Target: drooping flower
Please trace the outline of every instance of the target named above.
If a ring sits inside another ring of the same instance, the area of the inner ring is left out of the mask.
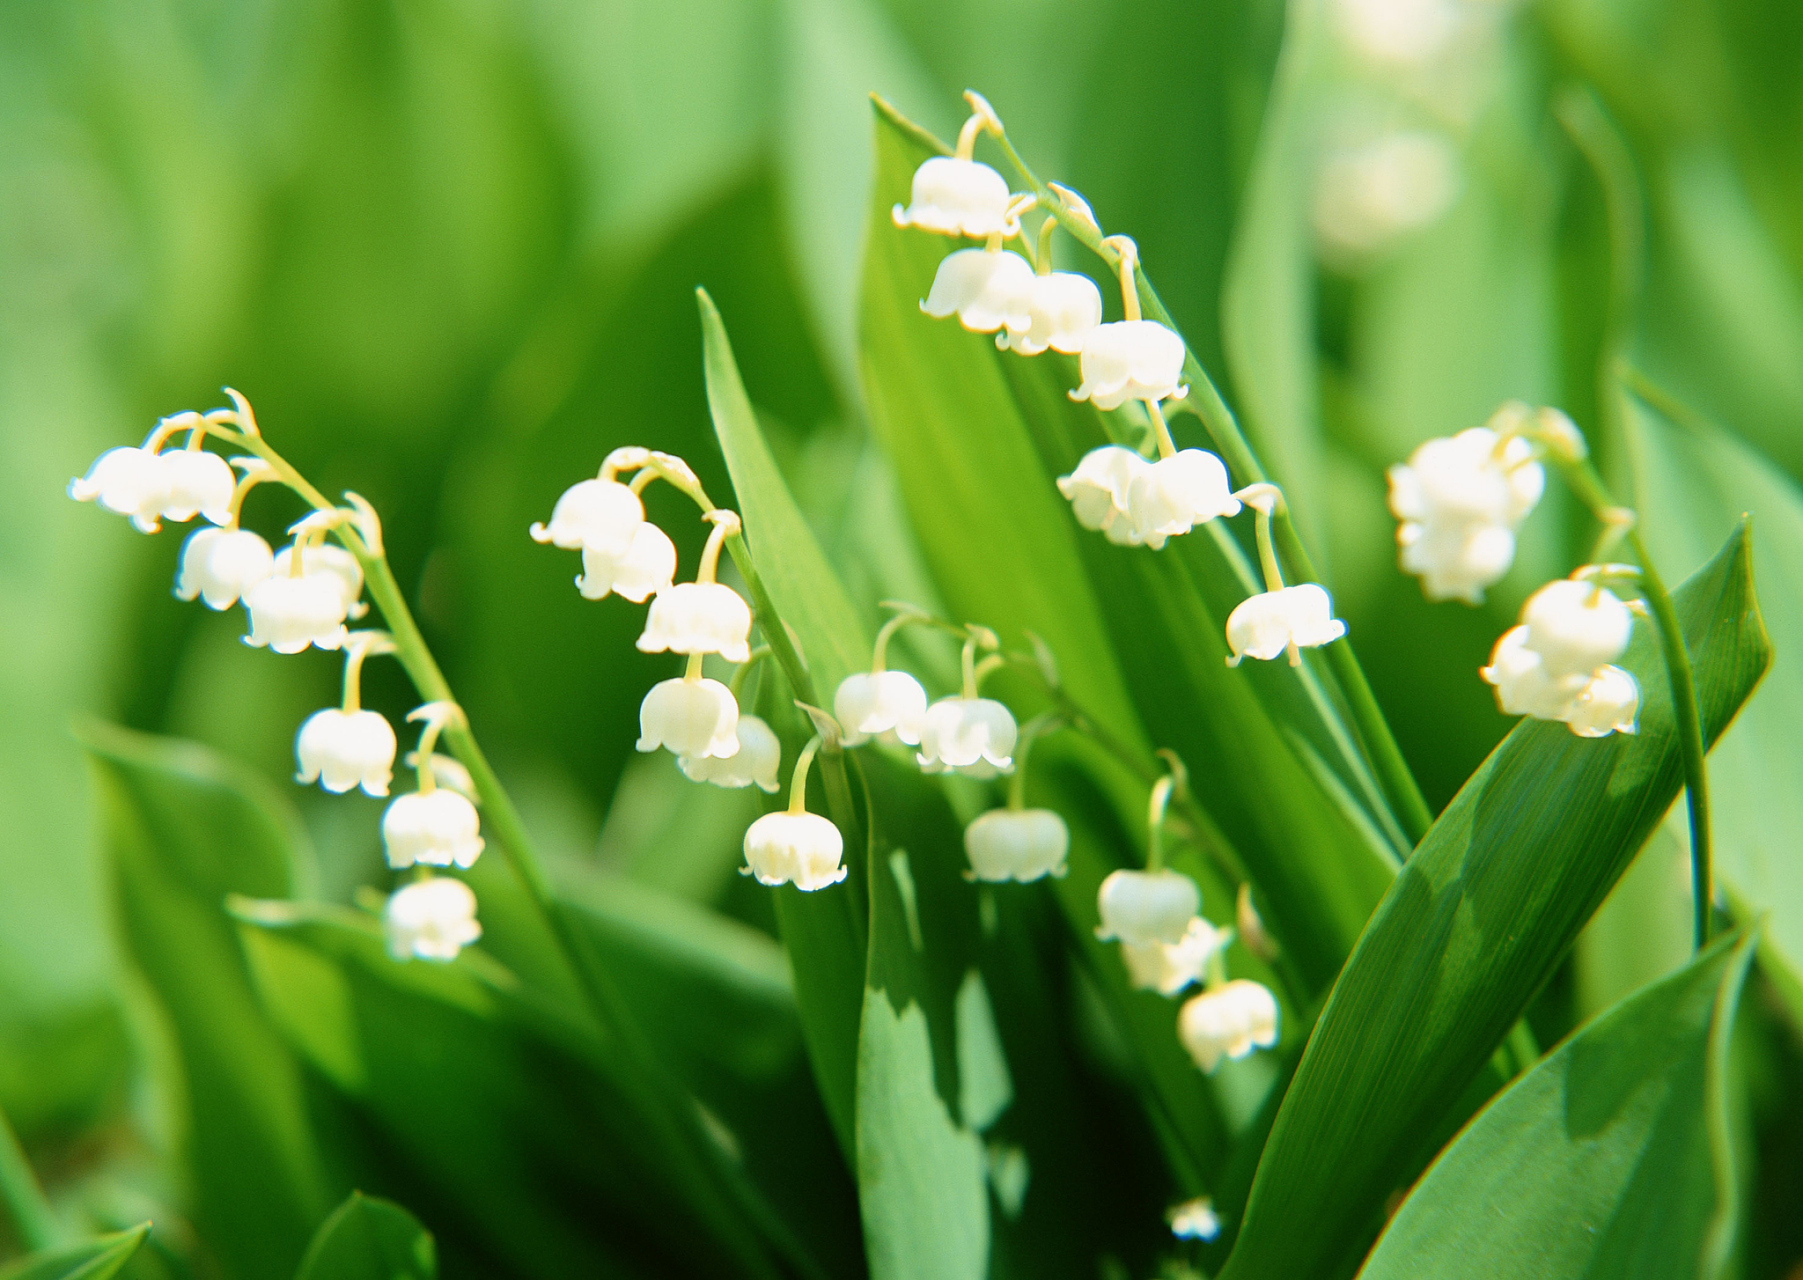
[[[345,640],[347,613],[341,578],[327,571],[308,571],[299,576],[277,571],[245,592],[242,600],[250,616],[251,629],[244,642],[254,647],[267,646],[279,654],[297,653],[312,645],[322,649],[339,649]]]
[[[1512,564],[1515,547],[1514,531],[1536,505],[1544,490],[1544,468],[1534,458],[1530,442],[1521,436],[1503,437],[1489,426],[1423,442],[1404,463],[1389,468],[1389,506],[1401,522],[1397,531],[1401,568],[1422,578],[1424,592],[1430,600],[1458,599],[1481,604],[1485,588],[1499,580]]]
[[[92,501],[113,512],[129,517],[138,529],[147,533],[156,532],[170,489],[170,478],[163,459],[150,450],[129,446],[107,450],[92,465],[86,475],[71,480],[67,489],[71,497],[82,502]]]
[[[1277,1044],[1279,1011],[1274,995],[1260,983],[1237,979],[1189,999],[1179,1012],[1178,1037],[1199,1067],[1206,1072],[1213,1072],[1223,1058],[1239,1060],[1258,1048],[1267,1048]]]
[[[926,691],[916,678],[906,671],[855,672],[842,681],[834,695],[834,715],[844,729],[843,746],[856,746],[872,740],[918,746],[928,703]]]
[[[305,785],[318,781],[328,792],[341,793],[359,786],[370,796],[387,796],[397,749],[396,735],[384,715],[370,710],[346,711],[330,707],[313,714],[303,724],[296,738],[297,781]]]
[[[360,603],[364,582],[362,568],[355,556],[345,548],[329,543],[308,544],[303,554],[303,571],[308,576],[319,576],[335,583],[348,617],[354,619],[362,617],[368,609]],[[273,574],[277,576],[290,574],[293,548],[290,544],[275,554]]]
[[[1136,538],[1155,550],[1162,547],[1167,537],[1187,533],[1194,525],[1217,517],[1238,514],[1242,504],[1232,496],[1226,468],[1216,454],[1190,447],[1138,470],[1130,480],[1126,505]]]
[[[199,449],[167,450],[160,455],[167,490],[164,494],[160,513],[163,518],[179,523],[191,520],[198,512],[217,526],[231,523],[231,500],[238,480],[224,457]]]
[[[677,563],[676,549],[667,535],[655,524],[644,520],[635,530],[625,554],[620,556],[584,548],[582,554],[584,572],[575,579],[578,589],[586,599],[597,600],[614,593],[634,603],[641,603],[654,594],[670,588]]]
[[[1012,198],[1006,180],[994,168],[974,160],[949,157],[932,157],[921,164],[912,177],[910,206],[895,205],[891,214],[896,227],[912,227],[941,234],[982,238],[997,234],[1012,235],[1018,226],[1007,215]]]
[[[175,591],[178,598],[189,602],[199,597],[213,610],[224,610],[234,604],[250,589],[274,573],[274,558],[268,543],[256,533],[242,529],[209,527],[196,530],[184,543]]]
[[[779,788],[778,774],[781,758],[781,742],[764,720],[754,715],[741,714],[736,722],[737,751],[729,756],[679,756],[678,763],[684,774],[692,780],[734,789],[755,785],[767,793],[775,793]]]
[[[1631,673],[1618,666],[1605,665],[1586,683],[1564,718],[1573,733],[1581,737],[1603,737],[1615,732],[1636,734],[1639,691],[1637,682]]]
[[[749,655],[748,637],[752,619],[749,607],[734,589],[712,581],[678,584],[657,594],[651,605],[644,630],[636,645],[643,652],[670,651],[685,654],[717,653],[731,662],[745,662]]]
[[[970,248],[954,251],[941,262],[927,298],[920,303],[922,312],[937,319],[956,314],[963,328],[975,332],[994,332],[1001,328],[1026,330],[1031,324],[1027,295],[1036,277],[1026,259],[1011,251]]]
[[[1213,1240],[1220,1232],[1220,1222],[1209,1197],[1202,1197],[1174,1206],[1166,1215],[1173,1235],[1179,1239]]]
[[[1529,630],[1524,626],[1517,626],[1504,634],[1494,647],[1490,664],[1481,670],[1481,677],[1496,688],[1499,707],[1507,715],[1528,715],[1539,719],[1565,720],[1588,680],[1584,674],[1554,676],[1547,671],[1539,654],[1525,646]]]
[[[1123,942],[1121,951],[1132,985],[1137,989],[1155,990],[1163,995],[1172,996],[1201,980],[1209,961],[1224,943],[1225,935],[1202,917],[1196,916],[1190,920],[1177,943],[1154,942],[1141,944]]]
[[[1067,354],[1079,354],[1091,333],[1102,323],[1102,299],[1097,285],[1084,274],[1065,272],[1053,272],[1034,276],[1022,291],[1019,304],[1024,308],[1025,325],[1012,321],[1005,332],[997,335],[997,347],[1026,356],[1034,356],[1049,348]]]
[[[1270,661],[1289,650],[1293,663],[1300,660],[1294,649],[1324,645],[1345,635],[1345,623],[1333,617],[1331,599],[1325,589],[1313,583],[1256,593],[1236,607],[1227,619],[1226,634],[1232,652],[1226,663],[1235,667],[1245,656]]]
[[[399,870],[419,864],[467,868],[475,863],[486,845],[479,833],[480,821],[476,808],[466,797],[452,790],[436,788],[430,791],[414,792],[395,798],[384,812],[381,829],[389,867]]]
[[[567,549],[585,549],[610,557],[624,557],[629,551],[636,531],[644,519],[643,503],[629,486],[611,478],[598,478],[581,481],[567,490],[556,502],[550,524],[534,523],[529,531],[533,540]]]
[[[988,698],[955,696],[940,699],[929,707],[922,722],[917,763],[925,773],[953,772],[985,779],[1013,770],[1012,755],[1019,731],[1014,717],[1004,704]]]
[[[847,873],[842,863],[843,839],[837,827],[829,819],[807,812],[784,812],[769,813],[756,820],[745,833],[743,849],[747,864],[743,872],[754,876],[760,883],[772,886],[793,882],[799,890],[814,891],[842,881]]]
[[[1632,615],[1627,606],[1606,588],[1587,582],[1566,579],[1551,582],[1532,595],[1524,606],[1520,620],[1528,631],[1522,647],[1538,654],[1548,673],[1554,676],[1584,674],[1587,678],[1601,667],[1614,662],[1625,652],[1632,628]]]
[[[421,959],[442,962],[454,960],[462,949],[482,937],[482,927],[475,917],[477,902],[473,891],[461,881],[450,877],[435,877],[404,886],[389,896],[382,918],[389,954],[398,961]]]
[[[1046,876],[1062,877],[1066,870],[1065,861],[1069,847],[1069,830],[1061,815],[1048,809],[1003,809],[990,810],[972,821],[965,829],[964,841],[973,879],[992,882],[1014,881],[1028,883]]]
[[[1515,533],[1506,526],[1486,524],[1427,524],[1406,520],[1398,526],[1399,565],[1405,573],[1420,577],[1425,597],[1434,601],[1457,599],[1472,604],[1482,604],[1485,589],[1503,577],[1512,564],[1516,546]]]
[[[1129,512],[1129,494],[1133,481],[1152,466],[1133,449],[1109,444],[1088,451],[1071,474],[1059,478],[1056,483],[1061,494],[1072,503],[1073,513],[1082,527],[1102,532],[1117,545],[1136,545],[1139,539]]]
[[[1157,401],[1185,396],[1188,389],[1180,384],[1185,351],[1181,338],[1171,329],[1154,321],[1128,320],[1098,325],[1086,335],[1080,355],[1081,386],[1069,394],[1074,401],[1090,400],[1098,409],[1113,410],[1128,400]]]
[[[1096,931],[1097,938],[1139,945],[1155,943],[1177,944],[1182,941],[1192,919],[1199,915],[1200,893],[1193,879],[1172,870],[1146,871],[1115,870],[1103,881],[1098,892],[1098,910],[1101,922]]]
[[[730,758],[740,750],[736,731],[740,716],[737,703],[727,686],[710,678],[670,678],[653,686],[642,702],[640,713],[641,735],[635,747],[645,753],[664,747],[680,757],[702,758],[709,757]]]

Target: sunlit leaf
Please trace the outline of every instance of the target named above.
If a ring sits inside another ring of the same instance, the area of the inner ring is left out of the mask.
[[[0,1269],[0,1280],[111,1280],[137,1251],[150,1231],[149,1222],[132,1229],[102,1237],[83,1245],[32,1255]]]

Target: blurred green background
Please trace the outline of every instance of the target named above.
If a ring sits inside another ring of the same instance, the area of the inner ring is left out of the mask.
[[[1507,726],[1473,673],[1531,585],[1567,567],[1587,535],[1555,502],[1487,607],[1428,606],[1395,566],[1381,473],[1422,439],[1479,423],[1505,397],[1557,404],[1595,428],[1595,361],[1609,318],[1609,194],[1556,118],[1566,87],[1586,82],[1624,137],[1644,217],[1644,289],[1624,319],[1640,366],[1744,442],[1734,464],[1794,521],[1803,456],[1803,11],[1790,0],[1565,0],[1524,8],[1471,0],[1483,20],[1432,76],[1407,60],[1353,59],[1361,5],[1343,4],[1286,49],[1280,0],[373,0],[212,0],[50,4],[0,3],[0,1105],[35,1148],[74,1173],[137,1142],[113,1121],[134,1106],[130,1002],[109,952],[89,791],[69,723],[82,713],[207,742],[282,784],[312,829],[328,898],[380,880],[377,801],[329,797],[289,784],[294,727],[337,696],[338,660],[319,653],[285,660],[240,645],[241,617],[180,604],[169,594],[180,533],[147,538],[64,497],[63,485],[108,446],[137,441],[160,413],[218,405],[223,381],[246,392],[271,440],[329,493],[355,487],[383,512],[393,563],[476,726],[546,845],[770,927],[768,898],[732,873],[750,798],[688,789],[666,760],[632,753],[638,699],[673,663],[631,649],[638,613],[579,600],[574,557],[533,545],[524,530],[613,445],[634,441],[686,455],[716,493],[728,490],[704,405],[693,286],[711,290],[791,482],[859,602],[929,595],[884,462],[867,443],[858,388],[856,285],[870,171],[869,91],[949,137],[967,85],[986,93],[1033,165],[1083,191],[1110,230],[1128,230],[1189,340],[1234,400],[1235,374],[1293,367],[1294,403],[1240,403],[1329,557],[1335,599],[1432,802],[1443,803]],[[1441,208],[1349,251],[1322,224],[1323,150],[1341,128],[1440,138],[1453,175]],[[1631,947],[1594,944],[1560,996],[1594,1009],[1683,953],[1682,848],[1657,838]],[[398,672],[378,661],[366,677],[369,703],[398,718],[409,704]],[[300,510],[262,490],[245,520],[272,539]],[[1761,698],[1789,708],[1787,616],[1772,620],[1780,669]],[[1796,547],[1759,563],[1796,600]],[[1701,508],[1691,569],[1724,535]],[[1793,757],[1772,766],[1773,783],[1802,783]],[[681,505],[654,490],[653,518]]]

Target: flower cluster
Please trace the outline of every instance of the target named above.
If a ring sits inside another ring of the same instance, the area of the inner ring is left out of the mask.
[[[1158,458],[1153,461],[1117,443],[1092,449],[1057,484],[1079,524],[1118,545],[1162,549],[1166,541],[1211,520],[1238,514],[1248,493],[1264,493],[1263,518],[1282,508],[1275,487],[1261,483],[1235,494],[1222,459],[1200,448],[1177,449],[1160,406],[1188,394],[1182,381],[1189,354],[1180,335],[1167,325],[1141,316],[1137,247],[1128,236],[1103,236],[1088,203],[1067,188],[1051,185],[1059,207],[1045,211],[1035,253],[1021,237],[1022,255],[1003,246],[1023,234],[1019,218],[1041,203],[1037,193],[1016,195],[996,170],[972,158],[979,134],[1005,135],[1001,121],[981,95],[966,93],[973,112],[960,133],[954,156],[929,158],[914,173],[911,204],[893,209],[894,224],[954,237],[983,238],[984,247],[957,249],[942,260],[921,310],[934,318],[956,317],[967,330],[997,334],[997,347],[1031,357],[1049,349],[1078,356],[1081,382],[1069,395],[1107,412],[1138,401],[1152,423]],[[1285,589],[1274,555],[1264,557],[1267,592],[1248,600],[1227,627],[1233,665],[1245,657],[1299,659],[1299,649],[1329,643],[1344,633],[1324,589],[1313,584]],[[1075,222],[1118,271],[1124,319],[1103,324],[1101,291],[1083,274],[1051,270],[1051,236],[1064,218]]]
[[[397,749],[396,733],[383,714],[360,706],[360,676],[367,656],[397,651],[392,638],[382,631],[350,631],[346,624],[364,616],[365,556],[381,556],[381,533],[373,509],[352,493],[345,508],[321,506],[289,528],[293,540],[277,553],[261,536],[238,525],[249,490],[271,480],[302,490],[263,441],[248,402],[228,388],[234,408],[176,414],[160,420],[142,446],[110,449],[68,487],[71,497],[128,516],[139,530],[154,534],[163,520],[182,524],[201,514],[214,526],[195,530],[183,545],[175,588],[176,597],[223,611],[242,601],[249,621],[244,643],[288,656],[312,648],[343,651],[343,705],[310,715],[296,735],[297,781],[340,794],[358,787],[370,796],[388,797]],[[397,959],[449,960],[481,935],[473,892],[457,880],[432,877],[426,867],[470,867],[483,849],[478,813],[467,795],[436,787],[431,747],[442,729],[463,719],[454,703],[428,702],[409,717],[426,721],[419,748],[419,790],[393,799],[382,818],[381,832],[390,868],[418,868],[421,878],[392,894],[382,917],[389,948]],[[227,459],[203,448],[209,435],[252,448],[252,455]],[[165,448],[172,436],[185,431],[188,439],[180,449]]]

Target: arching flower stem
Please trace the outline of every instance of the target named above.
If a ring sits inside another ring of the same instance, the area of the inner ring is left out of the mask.
[[[804,746],[797,759],[792,772],[788,810],[789,814],[801,814],[806,812],[806,792],[807,774],[824,740],[822,735],[816,734]]]
[[[345,660],[342,710],[348,714],[360,711],[360,682],[362,669],[365,659],[373,654],[390,654],[396,651],[393,640],[386,632],[375,630],[350,632],[343,646]]]
[[[467,717],[456,703],[448,701],[433,701],[418,707],[407,716],[408,722],[421,721],[423,726],[416,749],[416,763],[419,794],[431,794],[436,788],[436,780],[431,765],[433,751],[440,736],[446,728],[455,725],[467,729]]]
[[[1157,449],[1161,459],[1175,456],[1177,450],[1159,402],[1147,400],[1142,402],[1153,424]]]
[[[1059,224],[1055,216],[1048,215],[1040,225],[1037,238],[1037,251],[1033,258],[1036,274],[1043,276],[1051,274],[1053,269],[1052,246],[1052,237]]]
[[[1147,819],[1148,827],[1148,845],[1146,869],[1149,873],[1164,870],[1164,829],[1167,810],[1175,785],[1174,777],[1167,774],[1154,783],[1149,794]]]
[[[1049,711],[1040,713],[1021,727],[1013,755],[1015,769],[1009,780],[1007,808],[1018,813],[1025,808],[1025,782],[1031,749],[1039,737],[1063,727],[1067,723],[1059,712]]]
[[[711,584],[715,582],[719,557],[726,538],[738,535],[743,527],[737,513],[723,508],[716,508],[706,512],[703,518],[714,525],[702,554],[696,580],[697,584]]]
[[[735,701],[740,703],[744,684],[752,671],[761,661],[771,657],[771,650],[768,644],[760,644],[751,649],[745,662],[738,664],[730,677],[728,687]]]
[[[229,519],[224,528],[235,531],[239,526],[242,506],[250,490],[260,484],[279,478],[271,467],[260,458],[252,456],[230,460],[235,464],[239,465],[244,473],[235,486],[228,507]]]

